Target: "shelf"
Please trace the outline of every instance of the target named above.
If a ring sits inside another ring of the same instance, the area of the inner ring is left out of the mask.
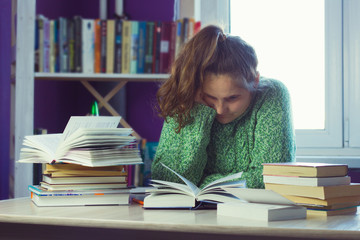
[[[82,73],[44,73],[36,72],[34,76],[35,80],[47,80],[70,81],[83,81],[81,80],[90,81],[116,81],[139,82],[145,82],[164,81],[168,79],[170,75],[168,74],[133,74],[101,73],[88,74]]]

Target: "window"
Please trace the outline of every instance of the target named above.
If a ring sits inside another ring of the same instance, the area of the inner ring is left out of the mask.
[[[292,97],[292,101],[297,144],[298,148],[297,154],[300,159],[313,156],[322,156],[335,161],[351,162],[352,166],[360,167],[360,97],[360,72],[356,63],[360,62],[360,49],[358,45],[360,41],[360,18],[357,14],[360,10],[360,1],[342,0],[215,0],[202,0],[201,9],[201,19],[203,26],[211,23],[224,24],[226,31],[236,36],[236,33],[255,48],[259,59],[259,70],[261,75],[278,79],[286,84]]]

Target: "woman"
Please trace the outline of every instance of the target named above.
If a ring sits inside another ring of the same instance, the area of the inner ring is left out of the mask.
[[[163,84],[157,94],[160,114],[165,120],[155,158],[152,167],[152,178],[176,182],[182,182],[179,178],[161,165],[163,163],[197,185],[201,187],[217,179],[236,172],[243,172],[242,178],[245,179],[249,188],[263,188],[262,173],[262,163],[269,162],[280,162],[293,161],[295,157],[295,144],[291,113],[290,98],[287,89],[281,82],[271,79],[260,78],[257,68],[257,59],[254,49],[240,38],[235,36],[226,36],[218,26],[208,26],[195,35],[184,47],[172,67],[170,79]]]

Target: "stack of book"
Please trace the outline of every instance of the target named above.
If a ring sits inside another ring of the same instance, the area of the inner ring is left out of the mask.
[[[284,196],[294,202],[307,208],[307,215],[313,215],[328,216],[346,214],[353,214],[357,212],[357,207],[360,201],[360,184],[351,183],[351,179],[348,175],[348,166],[344,164],[310,163],[292,162],[290,163],[267,163],[263,164],[263,178],[265,185],[265,189],[272,190]]]
[[[130,135],[133,130],[125,128],[117,128],[121,117],[95,117],[85,116],[83,117],[71,117],[63,133],[61,134],[51,134],[26,136],[23,143],[24,147],[21,149],[19,162],[30,163],[46,163],[45,167],[40,185],[30,186],[32,200],[39,206],[93,205],[128,204],[129,200],[130,191],[128,187],[128,165],[133,165],[142,163],[142,159],[139,150],[136,146],[136,138]]]

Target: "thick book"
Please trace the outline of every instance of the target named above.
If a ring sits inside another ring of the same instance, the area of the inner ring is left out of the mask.
[[[94,72],[97,73],[101,73],[101,20],[99,19],[95,19],[94,22]]]
[[[122,67],[122,24],[123,26],[122,21],[121,19],[116,19],[115,22],[115,47],[114,71],[116,73],[121,73]]]
[[[71,117],[63,133],[61,134],[50,134],[25,136],[23,143],[23,148],[21,148],[19,162],[30,163],[51,163],[62,162],[82,165],[87,166],[107,166],[116,165],[141,164],[142,160],[138,148],[133,147],[136,142],[136,138],[130,135],[133,129],[127,128],[117,128],[121,117],[114,117],[84,116],[82,117]]]
[[[88,177],[84,176],[70,177],[53,177],[49,175],[43,175],[43,182],[45,182],[49,184],[82,184],[87,183],[85,184],[92,183],[123,183],[127,181],[126,176],[98,176]]]
[[[30,185],[29,189],[31,192],[31,198],[34,203],[38,206],[76,206],[99,205],[128,205],[129,203],[130,189],[115,189],[95,190],[73,191],[49,191],[39,186],[35,185]]]
[[[160,43],[160,53],[159,68],[159,72],[162,73],[167,73],[169,72],[170,58],[170,45],[172,30],[172,22],[162,22],[161,32]]]
[[[353,183],[349,185],[325,186],[299,186],[293,185],[277,184],[265,183],[265,188],[272,190],[280,194],[285,195],[290,195],[306,197],[313,198],[324,199],[341,197],[350,196],[360,196],[360,184]]]
[[[346,176],[348,172],[348,166],[345,164],[316,163],[299,162],[287,162],[283,163],[263,163],[263,175],[280,175],[289,176],[310,177],[327,177]]]
[[[325,186],[344,185],[348,185],[351,183],[351,179],[349,176],[335,177],[323,177],[319,178],[315,177],[308,177],[286,176],[264,175],[263,178],[264,183],[285,184],[293,185],[306,186]]]
[[[84,40],[86,40],[87,39],[83,39],[83,26],[85,25],[85,27],[89,27],[84,24],[83,25],[83,20],[81,16],[74,16],[75,37],[75,62],[74,60],[75,67],[75,72],[83,72],[83,70],[82,65],[83,67],[82,61],[83,57],[82,54],[83,48],[82,48]]]
[[[95,66],[94,59],[94,52],[95,54],[94,47],[94,23],[95,23],[93,19],[82,19],[81,22],[81,35],[80,33],[82,43],[80,47],[81,51],[80,52],[80,59],[81,59],[79,64],[81,65],[80,70],[82,69],[83,74],[84,73],[94,73],[94,64]]]
[[[235,217],[252,220],[269,221],[299,219],[306,218],[306,208],[298,205],[282,196],[270,190],[261,189],[235,188],[224,187],[224,190],[244,201],[218,204],[217,209],[217,214],[219,215]]]
[[[357,206],[351,206],[353,207],[349,207],[340,209],[309,209],[308,208],[307,213],[309,217],[318,216],[324,216],[322,217],[333,216],[341,215],[356,214],[357,212]]]
[[[147,23],[144,21],[140,21],[139,23],[139,27],[138,46],[138,52],[137,54],[138,58],[137,65],[137,69],[136,73],[144,73],[145,65],[145,53],[146,37],[146,33]]]
[[[146,22],[146,35],[145,42],[146,40],[145,47],[145,62],[144,73],[152,73],[153,57],[153,50],[154,26],[154,22]]]
[[[117,176],[127,176],[127,165],[119,166],[94,167],[90,167],[74,164],[58,163],[60,164],[46,164],[44,172],[42,173],[55,178],[62,177],[96,177]]]
[[[106,62],[107,58],[106,59],[107,47],[107,20],[102,20],[104,19],[100,20],[101,36],[101,42],[100,40],[101,46],[100,54],[101,62],[100,64],[101,68],[101,73],[106,73],[106,66],[107,66]]]
[[[304,205],[308,205],[310,204],[315,205],[330,206],[335,204],[339,204],[355,202],[360,202],[360,195],[358,196],[349,196],[332,198],[324,199],[320,199],[307,197],[288,195],[283,195],[283,196],[292,201],[296,203]]]
[[[146,196],[144,200],[144,208],[194,208],[199,206],[203,203],[215,203],[213,204],[228,202],[239,201],[239,199],[230,194],[220,187],[227,186],[236,187],[238,188],[245,187],[246,184],[244,180],[239,180],[242,174],[241,172],[217,180],[200,189],[187,179],[163,164],[163,166],[178,176],[185,184],[171,182],[151,179],[154,189],[149,190],[150,195]]]
[[[135,74],[137,73],[138,55],[139,36],[139,21],[131,21],[131,33],[130,52],[130,73]]]
[[[68,72],[69,70],[68,60],[69,56],[68,38],[67,25],[67,19],[62,17],[60,17],[59,20],[59,62],[60,72]]]
[[[70,18],[68,18],[67,21],[67,28],[68,46],[68,54],[69,52],[68,58],[68,62],[69,72],[73,72],[77,71],[75,69],[75,23],[74,19]]]
[[[75,190],[83,190],[102,189],[112,189],[127,188],[127,184],[126,182],[122,183],[89,183],[69,184],[51,184],[44,182],[40,182],[40,186],[47,190],[52,191],[56,191]]]

